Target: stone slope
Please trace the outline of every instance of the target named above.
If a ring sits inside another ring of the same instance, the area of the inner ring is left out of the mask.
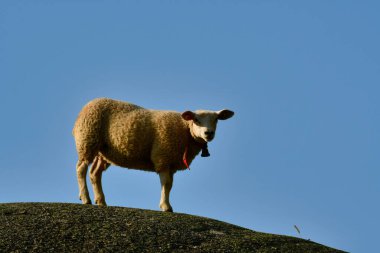
[[[14,203],[10,204],[0,204],[0,252],[154,252],[281,252],[285,253],[324,252],[328,253],[343,252],[313,242],[292,237],[262,233],[257,232],[226,223],[206,218],[183,214],[117,207],[100,208],[96,206],[64,203]]]

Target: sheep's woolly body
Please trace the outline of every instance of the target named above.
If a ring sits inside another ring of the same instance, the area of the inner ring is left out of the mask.
[[[75,124],[73,132],[79,157],[79,161],[84,161],[88,164],[92,163],[96,156],[101,155],[109,163],[124,167],[159,172],[163,170],[168,170],[173,172],[187,168],[182,159],[187,147],[186,157],[189,164],[201,150],[201,144],[193,139],[190,133],[189,123],[182,118],[180,113],[172,111],[166,111],[148,110],[133,104],[104,98],[90,101],[81,111]]]
[[[100,98],[90,102],[82,109],[75,123],[73,131],[78,155],[77,174],[80,198],[84,204],[91,204],[91,200],[88,192],[86,178],[88,165],[92,163],[90,178],[94,190],[95,202],[99,205],[106,205],[105,198],[102,188],[101,180],[103,171],[113,164],[123,167],[156,172],[160,175],[161,189],[161,195],[160,208],[164,211],[173,211],[169,201],[169,196],[173,181],[173,176],[176,171],[186,169],[205,144],[214,138],[218,119],[224,120],[232,117],[234,113],[229,110],[215,111],[187,111],[181,114],[173,111],[166,111],[150,110],[128,103],[105,98]]]

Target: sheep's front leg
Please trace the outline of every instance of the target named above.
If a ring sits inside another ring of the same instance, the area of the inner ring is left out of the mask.
[[[159,173],[161,185],[161,193],[160,208],[162,211],[169,212],[173,212],[173,210],[170,204],[169,199],[170,190],[171,190],[173,182],[173,173],[168,171],[159,172]]]
[[[103,171],[107,169],[108,168],[110,164],[105,161],[102,157],[98,156],[94,159],[94,161],[90,171],[90,178],[93,188],[94,193],[95,203],[100,206],[106,206],[105,198],[102,187],[101,180]]]

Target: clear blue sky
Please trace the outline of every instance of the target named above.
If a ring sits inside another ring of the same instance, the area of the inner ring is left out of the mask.
[[[236,112],[234,119],[220,123],[215,140],[209,146],[212,157],[195,159],[191,171],[176,173],[171,199],[175,211],[214,218],[259,231],[299,236],[293,226],[297,225],[301,231],[300,237],[352,252],[376,252],[378,248],[380,202],[379,134],[380,54],[379,16],[380,6],[377,1],[215,1],[10,1],[0,2],[0,202],[70,202],[79,203],[75,167],[77,157],[71,132],[76,116],[84,104],[95,97],[108,97],[129,101],[148,108],[177,110],[230,108]],[[104,174],[104,188],[108,204],[113,205],[158,210],[160,183],[156,174],[113,167]]]

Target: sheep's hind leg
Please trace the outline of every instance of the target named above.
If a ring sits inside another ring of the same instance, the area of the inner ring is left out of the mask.
[[[106,206],[105,198],[102,187],[101,180],[103,171],[107,169],[110,165],[110,164],[105,161],[101,156],[97,156],[94,160],[93,164],[90,171],[90,178],[93,188],[94,193],[95,203],[100,206]]]
[[[88,162],[79,160],[77,163],[76,170],[77,168],[77,177],[79,189],[79,198],[82,202],[84,204],[91,204],[91,200],[89,194],[86,181],[86,178],[88,166]]]
[[[173,212],[173,210],[170,204],[169,199],[170,191],[172,187],[173,181],[173,173],[169,171],[163,171],[159,173],[161,185],[161,193],[160,208],[162,211],[169,212]]]

